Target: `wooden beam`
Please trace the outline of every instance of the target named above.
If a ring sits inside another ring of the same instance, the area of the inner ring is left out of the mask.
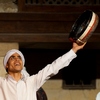
[[[52,14],[44,13],[11,13],[0,13],[0,42],[18,42],[23,43],[23,42],[27,43],[34,42],[69,42],[68,37],[69,34],[72,26],[77,17],[81,14],[79,13],[64,13],[66,14],[58,13],[57,14],[51,13]],[[89,42],[100,42],[100,28],[99,30],[100,25],[100,23],[97,28],[93,34],[94,35],[90,38]],[[100,13],[97,14],[100,15]]]

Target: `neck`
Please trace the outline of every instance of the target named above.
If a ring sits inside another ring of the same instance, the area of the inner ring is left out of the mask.
[[[22,75],[21,72],[17,72],[19,73],[9,73],[9,75],[10,75],[17,81],[19,81],[20,80]]]

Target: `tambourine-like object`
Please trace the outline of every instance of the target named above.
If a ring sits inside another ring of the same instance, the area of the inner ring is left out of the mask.
[[[81,45],[85,43],[86,41],[87,43],[87,41],[93,33],[95,30],[98,24],[99,20],[99,18],[97,14],[90,10],[87,10],[83,12],[75,22],[73,25],[70,33],[69,36],[70,41],[75,42],[79,45]]]

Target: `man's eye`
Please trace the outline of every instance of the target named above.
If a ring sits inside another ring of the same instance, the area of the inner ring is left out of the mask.
[[[13,56],[9,58],[12,60],[15,58]]]
[[[20,55],[18,58],[21,59]]]

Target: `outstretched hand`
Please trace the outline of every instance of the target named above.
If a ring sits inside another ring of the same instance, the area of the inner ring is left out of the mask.
[[[87,44],[85,43],[82,45],[78,45],[77,43],[73,42],[73,46],[72,49],[75,53],[79,50],[84,48],[83,47]]]

